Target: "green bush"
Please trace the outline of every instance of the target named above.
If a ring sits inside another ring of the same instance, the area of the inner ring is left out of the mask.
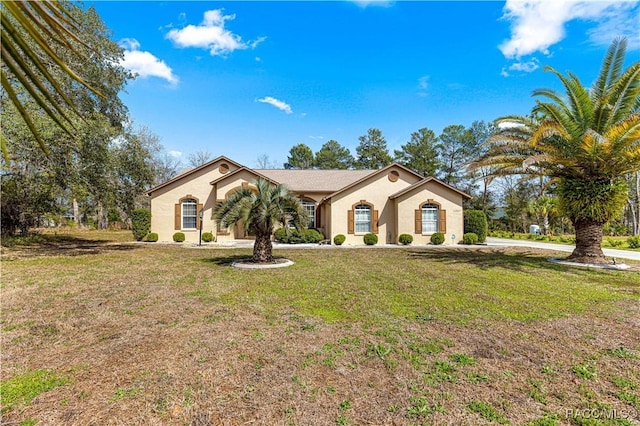
[[[146,240],[148,242],[157,242],[159,237],[157,233],[149,233],[148,235],[147,233]]]
[[[477,234],[470,232],[469,233],[465,233],[463,236],[463,243],[469,245],[475,244],[478,243],[479,239]]]
[[[406,245],[411,244],[413,241],[413,236],[409,234],[403,234],[399,235],[399,243]]]
[[[324,235],[317,230],[312,228],[299,231],[295,229],[288,229],[288,233],[286,228],[279,228],[274,233],[274,237],[277,242],[285,244],[314,243],[318,243],[324,239]]]
[[[378,236],[376,234],[370,233],[368,233],[364,235],[363,239],[365,244],[368,245],[373,245],[377,244],[378,240]]]
[[[176,242],[184,242],[185,240],[185,234],[182,232],[177,232],[173,234],[173,241]]]
[[[337,234],[334,238],[333,240],[334,244],[338,245],[342,245],[345,241],[346,240],[346,236],[342,234]]]
[[[623,245],[624,244],[624,240],[617,239],[611,238],[607,238],[606,240],[610,247],[619,247]]]
[[[204,232],[202,235],[202,241],[205,242],[212,242],[213,240],[213,233],[211,232]]]
[[[316,229],[311,228],[304,231],[304,237],[308,243],[318,243],[323,240],[325,239],[323,234]]]
[[[622,223],[618,222],[607,222],[603,227],[603,234],[610,236],[623,236],[628,235],[628,230],[626,226]]]
[[[275,230],[274,235],[274,239],[278,242],[283,243],[288,240],[288,236],[285,228],[279,228]]]
[[[464,210],[464,233],[474,233],[477,235],[479,243],[485,243],[488,231],[488,223],[487,218],[484,212],[479,210]]]
[[[435,245],[440,245],[444,243],[445,239],[445,235],[441,232],[437,232],[433,234],[432,234],[430,238],[431,243]]]
[[[151,212],[146,209],[135,209],[132,213],[131,219],[132,223],[132,230],[134,237],[136,241],[142,241],[149,232],[151,223]]]
[[[638,236],[632,236],[627,238],[627,243],[630,249],[631,248],[640,248],[640,235],[636,235]]]

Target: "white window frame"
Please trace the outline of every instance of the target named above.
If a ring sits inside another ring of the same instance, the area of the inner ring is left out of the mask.
[[[182,200],[181,205],[181,226],[183,230],[193,230],[198,229],[198,202],[194,199],[189,198]],[[194,227],[185,226],[185,219],[190,219],[193,218],[194,222]],[[193,208],[193,214],[189,211],[186,210],[192,208]]]
[[[308,200],[301,200],[301,203],[306,212],[307,212],[309,220],[307,224],[308,228],[316,228],[316,209],[315,202]]]
[[[364,234],[372,232],[372,223],[373,209],[371,206],[364,204],[360,204],[354,207],[354,234]]]
[[[433,204],[427,203],[422,206],[421,210],[422,214],[421,218],[422,222],[422,234],[431,234],[439,232],[439,206]],[[431,213],[431,217],[429,217],[429,213]]]

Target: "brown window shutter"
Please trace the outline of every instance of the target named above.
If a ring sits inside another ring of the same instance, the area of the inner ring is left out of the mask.
[[[439,209],[439,232],[446,233],[446,210]]]
[[[179,203],[174,205],[174,229],[176,230],[180,230],[181,228],[181,203],[180,205]]]
[[[197,206],[197,216],[196,229],[200,229],[201,222],[200,219],[200,213],[201,213],[203,208],[203,204],[198,203]]]
[[[320,228],[322,226],[321,223],[321,209],[319,206],[316,210],[315,223],[316,221],[315,226],[316,228]]]
[[[378,234],[378,221],[379,217],[378,210],[373,210],[372,230],[372,233]]]
[[[348,233],[350,234],[354,234],[354,211],[352,210],[348,210]]]
[[[415,234],[422,234],[422,210],[420,209],[416,209],[415,212],[414,216],[415,222]]]

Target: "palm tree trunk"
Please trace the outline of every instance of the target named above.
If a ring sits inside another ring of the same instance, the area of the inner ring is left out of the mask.
[[[601,246],[603,235],[603,223],[587,220],[576,220],[574,224],[576,232],[576,247],[573,252],[568,258],[569,260],[581,263],[603,264],[608,263],[602,251]]]
[[[253,251],[253,256],[252,261],[260,263],[266,263],[273,262],[272,249],[271,234],[269,233],[261,234],[263,233],[258,233],[255,238],[254,246]]]

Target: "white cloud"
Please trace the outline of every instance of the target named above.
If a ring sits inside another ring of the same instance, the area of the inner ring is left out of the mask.
[[[250,42],[244,42],[240,36],[231,32],[225,28],[225,22],[235,19],[235,15],[224,15],[222,9],[205,11],[203,21],[198,25],[188,25],[181,29],[172,29],[167,33],[166,38],[172,40],[178,47],[194,47],[208,49],[211,56],[225,55],[237,50],[241,50],[250,48],[255,49],[259,43],[264,41],[267,37],[261,37],[254,41]]]
[[[427,91],[429,87],[429,82],[430,76],[426,75],[421,77],[418,80],[418,87],[419,91],[418,92],[419,96],[427,96]]]
[[[505,129],[514,128],[523,127],[523,124],[519,123],[511,122],[501,122],[497,125],[501,129]]]
[[[627,38],[629,48],[636,49],[640,49],[640,31],[638,30],[640,22],[640,8],[633,8],[638,2],[631,2],[627,1],[610,8],[604,12],[602,22],[596,27],[588,31],[589,38],[596,45],[608,46],[612,40],[618,37],[623,36]]]
[[[508,77],[511,75],[508,71],[515,71],[521,73],[530,73],[534,71],[539,68],[539,60],[535,57],[528,61],[518,62],[513,63],[508,67],[503,67],[500,74],[504,77]]]
[[[174,158],[178,158],[182,157],[183,153],[180,151],[174,150],[170,150],[169,152],[168,150],[168,155]]]
[[[149,52],[140,50],[140,43],[134,39],[123,39],[119,44],[125,49],[124,58],[120,63],[121,66],[143,78],[150,77],[156,77],[164,79],[173,85],[177,84],[179,80],[170,67],[163,61],[159,59]]]
[[[589,33],[592,41],[601,44],[609,44],[616,35],[621,35],[618,28],[612,27],[612,22],[625,22],[628,31],[636,27],[634,33],[637,38],[637,13],[634,9],[638,2],[637,0],[622,1],[618,0],[585,1],[575,0],[507,0],[504,9],[504,13],[502,18],[511,22],[511,38],[498,46],[506,58],[517,58],[537,52],[547,55],[551,46],[561,41],[565,36],[565,24],[570,21],[578,19],[596,22],[596,28]],[[606,34],[606,39],[601,34]]]
[[[418,79],[420,89],[424,90],[428,89],[429,85],[429,76],[423,76]]]
[[[354,3],[363,8],[370,7],[368,6],[386,7],[390,7],[393,3],[393,1],[381,0],[350,0]]]
[[[271,105],[283,111],[287,114],[291,114],[293,112],[291,107],[287,103],[272,97],[269,96],[257,99],[256,100],[257,102],[266,103]]]
[[[318,136],[310,135],[309,138],[312,139],[316,140],[320,140],[324,139],[324,136]]]
[[[515,71],[519,71],[529,73],[534,71],[539,68],[539,62],[535,57],[530,60],[525,62],[516,62],[509,66],[509,70]]]

